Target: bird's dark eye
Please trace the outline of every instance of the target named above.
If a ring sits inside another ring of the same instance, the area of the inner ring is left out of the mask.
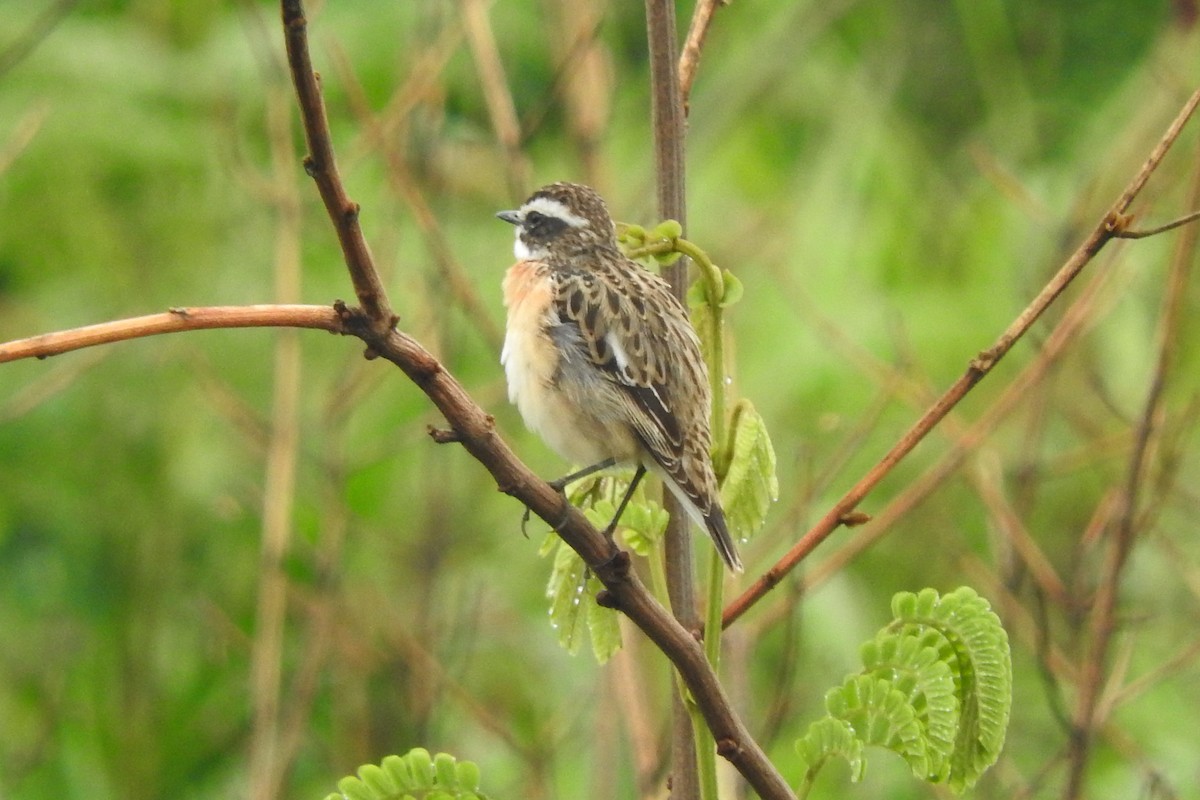
[[[558,217],[547,215],[537,211],[529,211],[524,215],[523,226],[526,232],[532,236],[541,239],[549,239],[555,237],[567,227],[567,223]]]

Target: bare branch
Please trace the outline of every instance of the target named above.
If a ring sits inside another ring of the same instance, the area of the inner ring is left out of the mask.
[[[320,329],[335,333],[347,333],[341,316],[335,307],[310,305],[252,305],[247,306],[195,307],[172,308],[168,312],[108,322],[16,340],[0,344],[0,363],[28,358],[44,358],[88,347],[176,332],[211,329],[259,327],[290,327]]]
[[[679,90],[685,116],[687,112],[691,90],[699,64],[700,56],[717,6],[727,5],[729,0],[699,0],[695,7],[685,42],[680,56],[678,70]]]
[[[1159,165],[1200,103],[1200,90],[1190,97],[1133,179],[1085,240],[1028,306],[1024,309],[992,345],[972,360],[966,371],[917,421],[868,473],[853,486],[777,563],[726,608],[722,622],[728,626],[765,595],[836,529],[878,483],[992,370],[1103,247],[1124,227],[1128,208]]]
[[[396,320],[359,224],[359,206],[349,199],[338,172],[318,77],[313,69],[307,42],[307,23],[301,0],[282,0],[283,26],[289,66],[300,107],[309,154],[305,160],[305,170],[314,180],[338,237],[359,303],[366,312],[372,328],[380,332],[394,327]]]

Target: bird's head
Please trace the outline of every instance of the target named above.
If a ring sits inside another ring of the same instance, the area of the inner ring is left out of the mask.
[[[555,253],[566,254],[599,246],[615,246],[615,227],[603,200],[594,190],[584,185],[568,183],[555,183],[543,187],[532,194],[519,209],[497,213],[496,217],[517,226],[514,250],[518,259],[544,259]]]

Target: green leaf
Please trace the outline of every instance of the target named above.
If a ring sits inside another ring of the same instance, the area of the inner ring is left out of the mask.
[[[427,790],[433,788],[435,775],[433,762],[429,752],[422,748],[413,748],[405,757],[413,783],[412,788],[420,790]]]
[[[407,760],[398,755],[388,755],[380,765],[396,784],[399,790],[404,790],[416,788],[416,781],[412,774],[411,768]]]
[[[661,266],[669,266],[677,262],[683,256],[679,251],[672,250],[662,253],[656,253],[652,254],[654,261]]]
[[[940,658],[950,667],[955,682],[961,717],[950,764],[948,785],[958,793],[970,787],[997,759],[1004,742],[1011,707],[1012,687],[1011,657],[1007,635],[989,604],[969,587],[962,587],[940,598],[933,589],[926,589],[918,594],[900,593],[893,598],[893,611],[897,619],[894,626],[898,631],[936,632]]]
[[[928,750],[916,712],[905,695],[894,687],[889,681],[869,675],[855,675],[847,678],[841,686],[830,690],[824,698],[829,716],[846,721],[864,744],[882,746],[902,756],[917,776],[923,778],[930,773]]]
[[[664,534],[669,520],[669,514],[660,504],[644,497],[639,488],[639,494],[631,501],[622,517],[620,528],[625,542],[635,553],[643,557],[648,557]]]
[[[476,763],[469,761],[459,761],[456,766],[456,778],[457,786],[464,792],[474,793],[478,791],[480,783],[480,769]]]
[[[744,287],[741,281],[737,278],[727,269],[722,269],[722,275],[724,286],[724,293],[721,299],[720,306],[724,308],[731,306],[740,301],[744,293]]]
[[[589,635],[593,651],[599,663],[605,663],[622,644],[616,611],[598,606],[594,599],[595,594],[603,588],[599,582],[587,569],[583,561],[574,550],[560,541],[547,593],[551,601],[550,612],[551,626],[556,630],[559,644],[574,656],[581,648],[585,627]],[[603,501],[595,508],[587,509],[586,514],[607,519],[611,518],[611,512],[601,506],[609,501]]]
[[[810,778],[832,757],[841,757],[849,764],[851,771],[851,781],[856,782],[861,780],[865,771],[866,763],[863,753],[863,742],[856,736],[853,728],[846,721],[826,716],[811,723],[804,736],[795,742],[796,753],[807,763]]]
[[[674,240],[683,235],[682,225],[677,221],[673,219],[667,219],[656,225],[651,234],[651,238]]]
[[[378,800],[371,790],[356,777],[349,776],[340,780],[337,785],[341,796],[347,800]]]
[[[743,399],[736,404],[730,423],[727,466],[721,488],[721,501],[730,530],[736,540],[744,541],[760,529],[773,502],[778,499],[779,487],[776,471],[776,456],[764,422],[749,400]]]
[[[959,706],[955,683],[950,666],[940,659],[936,638],[932,636],[899,635],[885,630],[861,647],[861,655],[867,673],[890,681],[895,688],[905,694],[909,703],[914,709],[928,745],[929,773],[922,777],[932,782],[944,781],[949,775],[951,758],[959,722]]]
[[[689,308],[693,309],[693,315],[697,309],[708,308],[710,304],[708,297],[708,283],[702,277],[690,283],[686,295],[686,302]],[[693,324],[698,330],[701,326],[699,321],[694,319]]]
[[[640,225],[620,223],[616,223],[616,229],[618,242],[630,248],[635,248],[643,246],[647,235],[645,229]]]
[[[546,595],[551,600],[549,612],[551,626],[557,633],[559,644],[571,654],[577,654],[581,641],[583,618],[581,613],[581,603],[586,583],[586,566],[577,553],[560,540],[555,556]]]
[[[365,764],[358,771],[359,778],[370,790],[375,797],[389,797],[397,794],[400,788],[387,772],[379,766],[372,764]]]
[[[328,795],[327,800],[485,800],[485,796],[479,791],[479,768],[472,762],[457,762],[454,757],[446,753],[439,753],[432,757],[424,748],[413,748],[405,756],[388,755],[379,766],[368,764],[360,768],[357,777],[347,777],[338,782],[339,793]]]
[[[448,753],[438,753],[434,758],[435,785],[444,789],[458,789],[456,765],[456,759]]]
[[[622,641],[618,614],[612,609],[603,607],[591,600],[586,606],[586,619],[592,645],[593,652],[598,663],[604,664],[622,647]],[[600,581],[589,575],[589,587],[592,596],[602,588]]]

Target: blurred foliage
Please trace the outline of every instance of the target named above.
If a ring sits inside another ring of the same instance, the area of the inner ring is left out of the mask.
[[[743,282],[744,298],[728,311],[738,396],[750,398],[772,434],[782,495],[745,553],[748,580],[772,563],[898,436],[1024,306],[1139,166],[1200,74],[1192,1],[853,0],[831,3],[768,1],[719,8],[690,102],[688,235]],[[243,797],[255,724],[251,668],[263,568],[260,539],[277,331],[237,330],[164,337],[0,368],[0,796],[18,798]],[[622,703],[640,704],[649,720],[665,719],[670,685],[660,657],[639,645],[634,674],[562,652],[548,624],[540,531],[520,536],[520,510],[460,448],[434,445],[424,431],[438,416],[396,369],[363,360],[355,341],[303,332],[295,531],[283,562],[289,611],[280,652],[287,797],[321,797],[341,774],[418,744],[478,761],[495,797],[635,797],[638,789]],[[299,164],[303,144],[293,120],[290,172],[273,173],[267,106],[290,101],[275,6],[251,0],[225,4],[158,0],[69,4],[43,36],[25,40],[52,0],[0,5],[0,341],[183,305],[271,302],[283,184],[301,197],[303,300],[320,304],[352,295],[328,223]],[[1120,485],[1154,357],[1154,333],[1173,235],[1108,249],[1082,280],[1103,279],[1095,323],[969,463],[862,556],[822,579],[799,604],[788,582],[730,632],[726,671],[771,756],[793,779],[804,771],[790,744],[823,703],[818,688],[838,682],[896,590],[970,583],[994,603],[1013,635],[1015,705],[1006,749],[976,797],[1059,796],[1063,768],[1042,769],[1065,747],[1075,669],[1105,538],[1085,534],[1110,488]],[[325,2],[310,8],[311,33],[345,177],[405,328],[435,351],[491,412],[516,449],[547,477],[564,470],[508,407],[498,361],[499,279],[510,260],[511,232],[491,215],[513,204],[457,4],[446,2]],[[1122,587],[1123,614],[1110,716],[1089,772],[1095,796],[1193,793],[1197,780],[1190,711],[1197,706],[1196,595],[1194,380],[1171,381],[1141,539]],[[489,13],[537,182],[575,178],[597,186],[621,220],[653,225],[655,216],[642,5],[497,1]],[[1050,328],[1044,322],[863,505],[877,514],[1032,360]],[[1061,579],[1068,597],[1040,597],[980,486],[992,480]],[[1194,130],[1158,173],[1140,210],[1148,224],[1183,212]],[[924,797],[901,765],[873,764],[860,796]],[[1197,374],[1196,313],[1189,313],[1175,376]],[[594,139],[581,133],[579,107],[611,110]],[[821,777],[813,796],[842,796],[842,776]],[[817,566],[858,531],[840,532],[811,559]],[[588,83],[567,81],[586,57],[598,66]],[[467,290],[487,313],[463,310]]]

